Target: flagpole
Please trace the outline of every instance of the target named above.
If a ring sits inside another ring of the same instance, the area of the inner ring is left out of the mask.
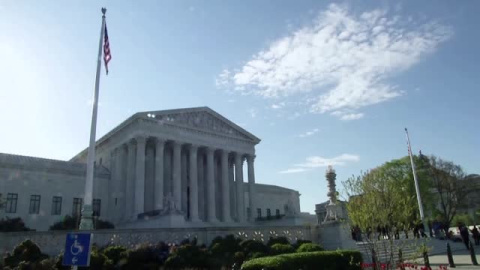
[[[422,226],[423,226],[424,220],[424,211],[421,197],[419,185],[416,173],[415,166],[411,149],[410,141],[408,131],[406,127],[405,129],[407,141],[412,170],[414,179],[416,192],[419,209],[420,213],[420,217],[422,222]]]
[[[84,198],[84,202],[81,216],[81,220],[79,230],[93,230],[93,212],[92,205],[94,172],[95,152],[96,133],[97,115],[98,108],[99,88],[101,64],[102,51],[104,31],[105,29],[105,18],[106,8],[102,8],[102,23],[100,36],[96,75],[95,82],[95,88],[94,95],[92,116],[90,138],[87,160],[87,168],[86,177]]]

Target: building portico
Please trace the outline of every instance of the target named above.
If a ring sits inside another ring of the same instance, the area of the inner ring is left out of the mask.
[[[254,209],[254,191],[255,177],[254,168],[255,146],[260,140],[240,127],[229,121],[208,108],[199,108],[140,113],[129,119],[97,142],[97,163],[101,160],[112,172],[111,190],[109,202],[116,211],[111,212],[111,219],[118,223],[135,221],[142,217],[154,218],[164,210],[166,202],[185,218],[186,222],[203,222],[215,224],[224,223],[245,223],[253,218],[247,217],[246,208]],[[248,201],[245,200],[244,179],[243,173],[245,161],[247,161],[248,180]],[[75,157],[71,161],[82,161],[86,155],[85,151]]]

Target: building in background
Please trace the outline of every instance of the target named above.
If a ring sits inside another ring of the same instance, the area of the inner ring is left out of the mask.
[[[111,221],[119,228],[141,228],[227,226],[250,226],[266,220],[283,224],[299,222],[300,207],[298,191],[281,187],[255,183],[255,146],[260,142],[258,138],[214,111],[207,107],[136,113],[97,141],[93,202],[94,214],[101,219]],[[0,195],[6,201],[0,217],[21,217],[29,228],[46,231],[54,222],[59,221],[66,215],[79,216],[83,203],[87,149],[67,161],[62,161],[5,154],[0,154]]]

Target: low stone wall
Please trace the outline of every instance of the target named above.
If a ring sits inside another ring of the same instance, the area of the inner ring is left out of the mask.
[[[139,229],[105,230],[92,231],[93,235],[93,242],[100,246],[115,244],[131,247],[141,243],[157,243],[161,241],[168,243],[173,243],[177,244],[186,239],[192,239],[197,238],[198,243],[208,245],[215,237],[220,236],[232,235],[244,239],[252,239],[265,242],[271,237],[285,236],[292,243],[299,239],[310,240],[317,243],[319,242],[319,236],[318,227],[302,226],[286,226],[276,227],[222,227],[200,228],[162,229]],[[67,231],[49,231],[47,232],[28,232],[0,233],[0,255],[12,251],[14,247],[23,241],[29,239],[36,243],[45,254],[52,255],[57,255],[63,252]]]

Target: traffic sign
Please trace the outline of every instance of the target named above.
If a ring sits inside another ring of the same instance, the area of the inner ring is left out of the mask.
[[[62,264],[66,266],[89,266],[90,260],[90,254],[92,234],[88,233],[68,233],[66,237],[65,251],[64,251]]]

